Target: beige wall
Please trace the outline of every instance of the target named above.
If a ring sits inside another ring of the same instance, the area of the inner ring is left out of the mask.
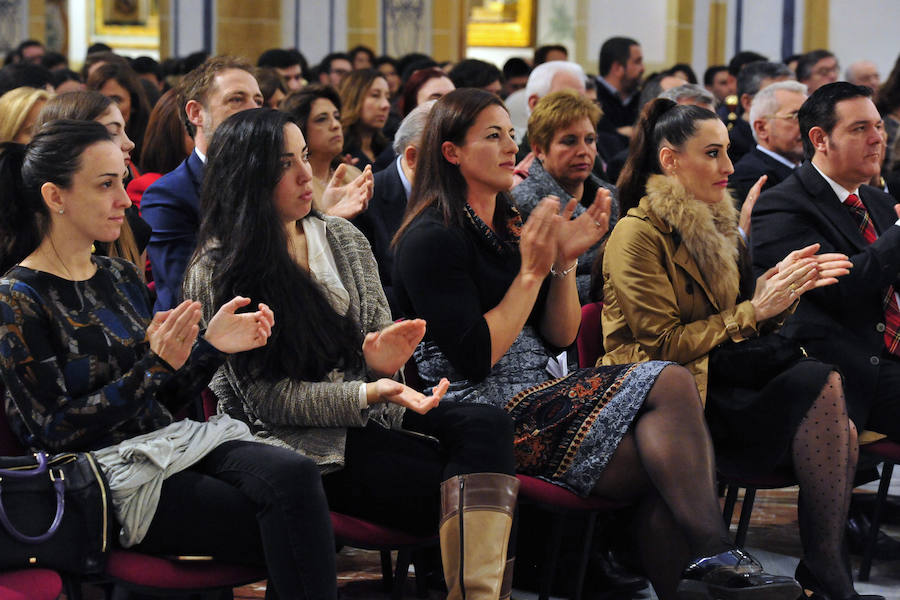
[[[230,54],[243,57],[254,63],[260,54],[267,49],[281,46],[281,4],[279,0],[216,0],[215,25],[216,52],[220,54]]]

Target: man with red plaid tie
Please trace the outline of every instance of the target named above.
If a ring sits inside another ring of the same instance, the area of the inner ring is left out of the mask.
[[[841,367],[849,413],[860,432],[865,429],[883,433],[895,441],[900,441],[900,282],[900,221],[893,197],[865,183],[880,172],[884,148],[882,120],[871,99],[871,89],[844,82],[823,85],[806,100],[798,114],[806,161],[785,181],[762,194],[753,210],[750,239],[755,270],[760,274],[775,264],[791,250],[820,242],[822,252],[839,252],[848,255],[854,266],[837,284],[806,292],[781,333],[800,342],[810,355]]]

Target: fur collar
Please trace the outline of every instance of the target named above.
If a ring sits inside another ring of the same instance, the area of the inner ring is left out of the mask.
[[[738,267],[738,213],[728,192],[724,190],[722,201],[712,205],[696,200],[676,178],[662,175],[653,175],[648,179],[646,200],[648,208],[660,219],[677,231],[721,309],[731,308],[735,305],[739,292],[740,279]]]

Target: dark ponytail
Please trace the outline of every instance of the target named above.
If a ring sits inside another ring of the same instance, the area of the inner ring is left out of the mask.
[[[40,194],[40,187],[47,182],[52,182],[62,188],[67,188],[71,185],[73,176],[81,166],[81,155],[89,146],[102,141],[110,141],[110,134],[102,124],[91,121],[58,120],[45,123],[27,146],[11,143],[0,145],[0,269],[4,273],[35,250],[49,230],[50,224],[49,211]]]
[[[664,140],[677,149],[695,134],[698,121],[718,118],[715,113],[707,109],[692,105],[679,105],[670,99],[658,98],[646,104],[635,127],[635,132],[630,144],[629,155],[617,182],[621,219],[630,208],[636,207],[645,193],[646,184],[650,175],[662,173],[658,158],[659,147]]]

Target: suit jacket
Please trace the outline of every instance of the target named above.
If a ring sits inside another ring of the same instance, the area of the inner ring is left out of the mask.
[[[821,243],[821,252],[840,252],[848,255],[854,266],[837,284],[807,292],[802,298],[795,313],[786,322],[781,333],[802,343],[810,355],[841,367],[850,416],[861,429],[865,426],[870,406],[874,400],[876,384],[882,359],[884,322],[882,298],[887,285],[897,282],[900,271],[900,227],[894,225],[897,220],[893,198],[876,188],[865,185],[860,187],[859,196],[868,211],[879,237],[873,244],[867,244],[849,210],[841,204],[831,187],[810,163],[806,162],[781,184],[762,194],[753,211],[751,240],[754,269],[758,274],[771,267],[791,251],[815,243]]]
[[[752,134],[752,128],[749,123],[741,118],[737,118],[729,132],[729,136],[731,145],[728,150],[728,154],[733,164],[738,163],[744,155],[748,153],[755,148],[756,143]]]
[[[775,159],[754,147],[751,151],[744,155],[734,167],[734,172],[729,178],[729,185],[739,206],[743,204],[750,189],[762,175],[767,175],[768,178],[762,189],[767,190],[782,182],[792,173],[793,169]]]
[[[186,268],[196,245],[196,239],[200,224],[199,197],[205,166],[197,153],[195,151],[173,171],[160,178],[144,192],[142,203],[142,214],[153,230],[147,250],[151,264],[157,296],[153,311],[167,310],[177,305],[182,297],[182,282]]]
[[[354,218],[351,222],[367,237],[378,266],[379,276],[393,314],[397,314],[397,309],[392,282],[392,274],[394,253],[390,246],[391,241],[401,223],[407,204],[407,196],[395,161],[383,170],[375,174],[373,195],[369,203],[368,209]]]

